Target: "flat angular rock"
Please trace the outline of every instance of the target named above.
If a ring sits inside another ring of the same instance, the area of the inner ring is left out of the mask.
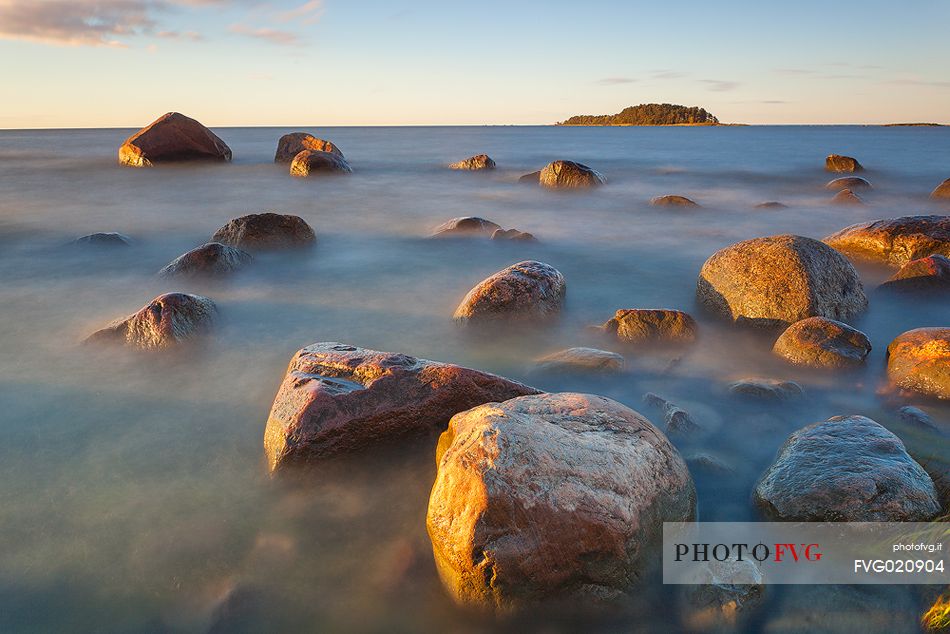
[[[326,152],[344,158],[342,151],[330,141],[320,139],[306,132],[296,132],[284,135],[279,139],[274,161],[278,163],[290,163],[301,152],[307,150]]]
[[[496,165],[495,161],[485,154],[480,154],[461,161],[449,164],[449,168],[455,170],[488,170],[495,169]]]
[[[546,355],[536,360],[534,369],[539,372],[560,373],[614,373],[623,372],[625,365],[624,356],[613,352],[585,347],[573,347]]]
[[[501,229],[499,225],[489,220],[483,218],[470,216],[468,217],[458,217],[451,219],[440,225],[433,230],[432,237],[484,236],[485,237],[491,236],[494,232]]]
[[[950,216],[929,215],[931,216],[908,216],[852,225],[824,239],[825,243],[849,256],[883,262],[893,266],[902,266],[913,260],[935,254],[950,256]]]
[[[539,174],[539,182],[541,186],[549,188],[568,189],[588,188],[598,186],[606,183],[606,179],[600,173],[585,165],[572,161],[559,160],[551,163],[541,170]]]
[[[239,249],[216,242],[210,242],[191,250],[175,259],[159,271],[159,276],[165,277],[184,276],[221,276],[235,271],[246,265],[253,258],[250,254]]]
[[[171,112],[164,115],[145,128],[130,136],[119,149],[118,158],[120,164],[132,167],[150,167],[158,164],[191,161],[231,162],[232,154],[230,148],[223,141],[207,128],[195,120],[176,112]]]
[[[616,311],[615,316],[603,325],[603,331],[614,334],[622,341],[633,343],[658,343],[662,342],[685,343],[692,343],[697,338],[697,324],[689,314],[679,310],[661,309],[623,309]]]
[[[759,481],[754,492],[754,502],[774,521],[834,522],[929,521],[941,511],[933,481],[923,468],[908,455],[900,439],[876,422],[863,416],[840,416],[802,428],[791,435],[781,449],[776,459]]]
[[[370,350],[333,342],[321,342],[301,349],[293,357],[270,412],[264,436],[264,447],[268,465],[272,472],[293,464],[302,464],[344,454],[351,454],[382,444],[443,429],[454,414],[478,405],[539,392],[533,388],[495,375],[455,365],[420,359],[402,354]]]
[[[306,177],[315,175],[352,173],[352,169],[346,160],[341,155],[329,152],[314,150],[303,150],[294,156],[290,165],[290,175],[298,177]]]
[[[881,290],[901,292],[916,292],[945,290],[950,288],[950,259],[942,255],[931,255],[924,258],[920,258],[907,263],[896,273],[878,287]]]
[[[700,207],[697,203],[686,197],[678,195],[665,195],[652,198],[650,202],[651,206],[672,207]]]
[[[545,318],[559,313],[564,301],[566,285],[561,273],[546,263],[528,260],[512,265],[490,276],[472,288],[456,309],[454,318],[462,322],[505,320],[533,320]]]
[[[842,177],[831,180],[825,185],[825,189],[836,191],[862,189],[871,189],[872,187],[870,182],[863,178],[862,177]]]
[[[610,602],[634,592],[641,577],[657,563],[663,521],[691,521],[695,516],[695,489],[685,463],[667,438],[641,415],[612,400],[593,395],[562,393],[520,397],[501,403],[489,403],[455,415],[439,441],[437,452],[438,473],[429,500],[427,524],[439,575],[456,602],[507,611],[547,601],[575,603]]]
[[[871,349],[871,344],[866,334],[840,322],[821,317],[811,317],[794,323],[779,336],[773,347],[773,352],[794,365],[823,368],[844,368],[853,367],[863,364]]]
[[[950,327],[927,327],[908,331],[895,338],[887,348],[887,374],[890,381],[899,388],[911,392],[942,399],[950,399]]]
[[[834,154],[832,154],[826,157],[826,170],[832,172],[854,172],[863,171],[863,167],[857,160],[852,157]]]
[[[703,264],[697,285],[697,300],[711,312],[738,323],[767,327],[787,326],[806,317],[819,316],[846,321],[867,309],[867,301],[860,278],[854,268],[840,253],[813,239],[791,235],[781,235],[743,241],[718,251]]]
[[[167,293],[156,298],[133,315],[115,322],[89,336],[85,341],[89,343],[113,343],[144,350],[166,349],[178,346],[208,332],[213,324],[217,311],[214,301],[206,297],[182,293]]]
[[[251,214],[233,219],[213,234],[212,241],[251,251],[255,251],[307,247],[315,243],[316,237],[311,227],[299,216],[266,212],[257,214]]]

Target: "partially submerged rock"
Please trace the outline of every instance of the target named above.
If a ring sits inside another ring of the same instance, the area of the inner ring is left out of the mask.
[[[132,167],[149,167],[157,164],[191,161],[228,162],[232,159],[231,149],[223,141],[207,128],[195,120],[176,112],[169,112],[128,138],[119,149],[118,158],[120,164]]]
[[[438,570],[445,586],[457,601],[505,611],[543,602],[602,602],[620,599],[635,590],[638,580],[657,564],[663,521],[691,521],[695,516],[695,489],[685,463],[666,437],[638,413],[604,397],[572,393],[520,397],[501,403],[489,403],[454,416],[437,447],[438,471],[429,501],[427,525]]]
[[[469,217],[457,217],[444,222],[433,230],[431,237],[490,236],[496,231],[502,229],[499,225],[491,221],[483,218],[467,216]]]
[[[540,183],[541,170],[520,176],[518,182],[524,184],[532,184],[536,185]]]
[[[603,325],[603,331],[614,334],[622,341],[634,343],[657,343],[661,342],[690,343],[697,338],[697,324],[689,314],[679,310],[661,309],[622,309],[616,311],[615,316]]]
[[[132,244],[132,239],[125,235],[117,232],[98,232],[78,237],[70,243],[77,246],[114,247],[126,247]]]
[[[253,258],[250,254],[237,248],[215,242],[209,242],[178,257],[159,271],[159,275],[163,277],[182,276],[212,276],[223,275],[236,271],[248,263]]]
[[[777,521],[840,521],[857,522],[880,521],[929,521],[941,511],[933,481],[923,468],[908,455],[901,440],[875,421],[862,416],[840,416],[802,428],[791,435],[755,488],[754,500],[770,519]]]
[[[299,216],[266,212],[257,214],[251,214],[233,219],[213,234],[212,241],[251,251],[306,247],[312,245],[317,239],[311,227]]]
[[[283,136],[279,139],[274,159],[275,163],[290,163],[301,151],[310,150],[331,153],[343,158],[344,156],[341,150],[330,141],[320,139],[306,132],[294,132]]]
[[[846,321],[867,309],[867,300],[859,277],[852,265],[839,253],[818,241],[800,236],[782,235],[743,241],[718,251],[703,264],[697,284],[697,300],[707,309],[737,323],[768,327],[785,326],[810,316],[819,316]]]
[[[703,452],[698,452],[685,456],[685,460],[691,472],[721,476],[736,473],[736,469],[720,458],[711,454]]]
[[[777,201],[767,201],[755,205],[754,208],[759,209],[783,209],[789,207],[785,204]]]
[[[650,200],[650,204],[653,206],[674,207],[700,207],[697,203],[686,197],[678,195],[663,195],[655,197]]]
[[[857,160],[852,157],[835,154],[832,154],[826,157],[826,170],[832,172],[854,172],[863,171],[863,167]]]
[[[913,260],[935,254],[950,256],[950,217],[946,216],[932,215],[928,216],[908,216],[852,225],[824,239],[825,243],[849,256],[879,261],[895,266],[901,266]]]
[[[535,370],[539,372],[558,373],[614,373],[623,372],[625,365],[625,361],[622,355],[608,351],[584,347],[574,347],[549,354],[537,359],[535,363]]]
[[[863,178],[851,176],[852,177],[842,177],[831,180],[825,186],[826,189],[834,191],[839,191],[847,189],[851,190],[860,189],[869,189],[872,187],[870,182]]]
[[[737,631],[737,626],[745,623],[751,614],[762,606],[766,593],[762,576],[755,561],[747,558],[740,560],[735,558],[722,561],[712,559],[703,566],[702,572],[695,584],[683,586],[683,603],[682,607],[683,621],[690,631],[705,632],[714,631]]]
[[[897,272],[877,288],[882,290],[904,292],[932,291],[950,288],[950,259],[942,255],[931,255],[924,258],[920,258],[907,263]]]
[[[585,165],[573,161],[560,160],[550,163],[539,172],[539,182],[541,186],[551,188],[562,188],[571,189],[595,187],[606,183],[606,179],[597,171]]]
[[[291,176],[304,177],[320,174],[341,174],[353,172],[345,158],[340,155],[329,152],[314,150],[303,150],[293,157],[290,167]]]
[[[730,383],[728,390],[731,395],[767,401],[787,401],[801,398],[804,394],[804,390],[801,385],[796,382],[766,378],[750,378]]]
[[[950,200],[950,178],[948,178],[935,188],[931,194],[930,197],[935,200]]]
[[[334,456],[356,453],[374,446],[443,429],[454,414],[478,405],[539,392],[533,388],[495,375],[455,365],[431,361],[400,354],[370,350],[333,342],[321,342],[301,349],[292,358],[269,415],[264,436],[264,447],[269,469],[273,471],[295,464],[307,463]]]
[[[449,164],[449,169],[460,170],[488,170],[495,169],[496,165],[495,161],[485,154],[480,154],[461,161]]]
[[[950,327],[929,327],[916,329],[905,332],[894,339],[887,348],[887,372],[889,380],[900,389],[919,394],[945,399],[950,398]]]
[[[898,411],[901,421],[907,424],[927,429],[931,431],[939,431],[939,429],[933,422],[929,415],[919,408],[912,406],[903,406]]]
[[[564,301],[566,285],[562,274],[548,264],[529,260],[512,265],[490,276],[471,289],[459,305],[454,314],[455,319],[464,322],[488,321],[501,319],[510,320],[531,320],[548,317],[559,313]]]
[[[522,241],[520,242],[537,242],[537,240],[533,234],[514,229],[502,230],[504,229],[497,229],[492,234],[490,240]]]
[[[843,189],[831,198],[831,203],[837,205],[864,205],[864,200],[850,189]]]
[[[844,368],[862,365],[871,350],[871,344],[866,334],[841,322],[821,317],[810,317],[792,324],[779,336],[773,347],[773,352],[793,364],[804,366],[826,368]]]
[[[182,293],[167,293],[156,298],[133,315],[114,322],[107,327],[92,334],[85,341],[89,343],[114,343],[145,350],[166,349],[180,345],[207,332],[212,325],[217,312],[214,302],[206,297]]]

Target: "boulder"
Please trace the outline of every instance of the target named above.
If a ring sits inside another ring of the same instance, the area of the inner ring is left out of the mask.
[[[703,452],[695,452],[684,457],[691,472],[716,476],[733,475],[737,472],[729,463],[714,455]]]
[[[495,161],[485,154],[480,154],[461,161],[449,164],[449,168],[455,170],[490,170],[495,169],[496,165]]]
[[[940,432],[939,428],[934,424],[930,416],[925,412],[919,408],[912,406],[903,406],[898,411],[900,420],[906,424],[914,426],[931,431]]]
[[[703,566],[701,575],[695,585],[685,585],[683,589],[681,611],[684,623],[690,632],[731,632],[746,629],[738,626],[746,625],[751,614],[763,606],[766,593],[762,575],[754,560],[733,558],[723,561],[711,560]],[[747,583],[734,583],[733,580],[740,580]]]
[[[71,244],[78,246],[113,247],[117,246],[120,247],[132,246],[132,239],[125,235],[115,232],[99,232],[79,237],[72,241]]]
[[[294,132],[283,136],[279,139],[274,161],[278,163],[290,163],[301,152],[307,150],[325,152],[333,154],[343,158],[344,156],[341,150],[330,141],[317,138],[307,132]]]
[[[137,312],[123,319],[118,320],[89,336],[85,341],[89,343],[114,343],[145,350],[166,349],[175,347],[206,333],[211,327],[217,312],[214,302],[206,297],[182,293],[167,293],[156,298]]]
[[[852,265],[837,251],[813,239],[791,235],[779,235],[740,242],[719,251],[709,258],[702,267],[697,286],[697,299],[709,310],[735,322],[766,327],[787,326],[806,317],[819,316],[846,321],[867,309],[867,300],[859,277]]]
[[[655,197],[650,200],[650,204],[653,206],[676,207],[700,207],[697,203],[686,197],[678,195],[664,195]]]
[[[251,260],[251,255],[237,248],[215,242],[209,242],[178,257],[159,271],[159,275],[163,277],[184,276],[214,276],[228,274],[241,268]]]
[[[549,354],[537,359],[535,363],[535,370],[539,372],[558,373],[618,373],[624,371],[625,361],[622,355],[608,351],[584,347],[574,347]]]
[[[614,334],[622,341],[634,343],[656,343],[660,342],[691,343],[697,338],[697,324],[691,316],[683,311],[666,309],[622,309],[616,311],[615,316],[603,325],[603,331]]]
[[[232,157],[231,150],[223,141],[207,128],[197,121],[176,112],[171,112],[164,115],[145,128],[140,130],[128,138],[118,150],[118,160],[120,164],[132,167],[149,167],[157,164],[190,161],[229,162]]]
[[[306,177],[321,174],[340,174],[353,172],[346,159],[340,155],[329,152],[314,150],[303,150],[293,157],[290,167],[290,175],[300,177]]]
[[[765,378],[750,378],[731,383],[728,388],[729,393],[735,396],[766,401],[787,401],[801,398],[804,394],[804,390],[801,385],[793,381],[788,381]]]
[[[524,184],[532,184],[536,185],[540,183],[541,170],[520,176],[518,182]]]
[[[663,522],[691,521],[695,516],[696,491],[683,459],[664,435],[638,413],[605,397],[571,393],[519,397],[502,403],[485,404],[454,416],[440,439],[436,455],[438,468],[427,511],[427,527],[440,577],[457,602],[506,611],[543,602],[607,602],[629,596],[641,578],[658,564]]]
[[[936,254],[950,256],[950,216],[908,216],[851,225],[824,239],[825,243],[849,256],[879,261],[895,266],[902,266],[913,260]]]
[[[863,171],[863,166],[854,158],[847,156],[832,154],[826,157],[826,170],[832,172],[854,172]]]
[[[773,201],[768,201],[766,202],[759,203],[754,206],[755,209],[783,209],[789,207],[781,202]]]
[[[252,214],[233,219],[213,234],[212,241],[251,251],[306,247],[315,243],[316,237],[311,227],[299,216],[267,212],[258,214]]]
[[[803,366],[826,368],[843,368],[857,366],[863,364],[871,349],[871,343],[865,334],[844,323],[822,317],[810,317],[794,323],[781,334],[773,346],[773,352],[793,364]]]
[[[950,178],[948,178],[935,188],[931,194],[930,197],[935,200],[950,200]]]
[[[400,354],[370,350],[333,342],[320,342],[299,350],[292,359],[269,414],[264,435],[264,447],[268,466],[272,472],[290,465],[313,462],[330,457],[359,452],[375,446],[444,429],[451,417],[457,413],[484,403],[539,393],[533,388],[498,376],[451,364],[436,362]]]
[[[853,177],[842,177],[831,180],[825,185],[825,189],[831,190],[836,192],[847,189],[851,190],[860,189],[868,189],[872,188],[871,183],[864,178],[851,176]]]
[[[510,229],[506,230],[498,229],[491,234],[491,240],[505,240],[512,241],[537,242],[537,240],[533,234],[520,231],[516,229]]]
[[[559,271],[547,264],[529,260],[512,265],[490,276],[471,289],[459,305],[454,314],[454,318],[462,322],[477,322],[501,319],[510,320],[532,320],[548,317],[559,313],[564,301],[566,287],[564,278]]]
[[[864,200],[850,189],[843,189],[833,196],[830,202],[836,205],[864,205]]]
[[[904,292],[933,291],[950,288],[950,259],[942,255],[931,255],[926,257],[910,261],[877,288],[881,290]]]
[[[944,399],[950,399],[950,327],[928,327],[907,331],[895,338],[887,348],[887,374],[890,381],[900,389],[919,394]]]
[[[564,188],[568,189],[583,188],[598,186],[606,183],[606,179],[600,173],[585,165],[572,161],[558,160],[549,164],[539,172],[539,182],[541,186],[551,188]]]
[[[941,511],[934,484],[927,472],[908,455],[900,439],[875,421],[862,416],[839,416],[803,428],[793,433],[784,444],[775,460],[755,486],[754,501],[771,520],[778,521],[832,522],[929,521]]]
[[[486,236],[490,236],[496,231],[502,229],[499,225],[491,221],[478,217],[457,217],[443,223],[434,229],[431,237]]]

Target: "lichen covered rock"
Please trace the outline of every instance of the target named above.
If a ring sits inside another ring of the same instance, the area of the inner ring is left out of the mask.
[[[821,317],[810,317],[792,324],[779,336],[773,347],[773,353],[796,365],[823,368],[844,368],[853,367],[863,364],[871,349],[871,343],[864,333],[841,322]]]
[[[910,392],[943,399],[950,399],[950,327],[927,327],[908,331],[895,338],[887,348],[887,374],[890,381],[899,388]]]
[[[495,320],[533,320],[548,317],[559,313],[564,301],[566,285],[562,274],[548,264],[529,260],[512,265],[490,276],[471,289],[455,311],[454,318],[462,322],[490,321]]]
[[[207,332],[213,324],[217,311],[214,301],[206,297],[182,293],[167,293],[156,298],[133,315],[117,321],[89,336],[85,341],[89,343],[113,343],[144,350],[166,349],[178,346]]]
[[[697,324],[689,314],[679,310],[661,309],[623,309],[616,311],[615,316],[603,325],[603,331],[614,334],[622,341],[633,343],[658,343],[662,342],[685,343],[693,342],[697,336]]]
[[[825,243],[849,256],[878,261],[894,266],[902,266],[913,260],[935,254],[950,256],[950,216],[908,216],[852,225],[824,239]]]

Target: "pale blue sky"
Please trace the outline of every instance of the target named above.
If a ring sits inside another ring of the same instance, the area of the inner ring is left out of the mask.
[[[704,106],[727,123],[868,123],[923,120],[950,123],[950,37],[950,0],[773,3],[732,0],[715,2],[565,1],[392,2],[361,0],[0,0],[0,57],[4,71],[0,89],[0,128],[37,127],[142,126],[168,110],[178,110],[212,126],[243,125],[525,124],[553,122],[574,114],[604,114],[641,102],[669,102]]]

